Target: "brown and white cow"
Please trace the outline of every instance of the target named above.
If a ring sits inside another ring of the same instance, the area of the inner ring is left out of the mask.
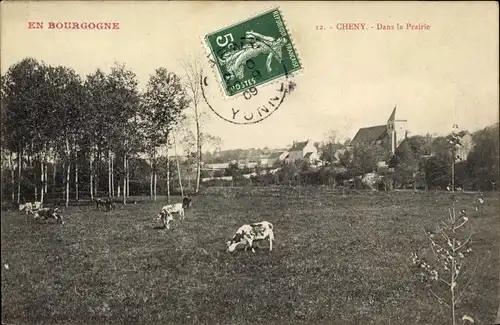
[[[163,222],[164,226],[166,229],[170,229],[170,222],[174,221],[173,220],[173,216],[168,210],[162,209],[157,215],[157,220],[161,220]]]
[[[162,220],[166,229],[170,229],[170,222],[174,221],[173,214],[178,212],[179,216],[179,220],[184,220],[185,216],[184,203],[174,203],[176,204],[172,204],[164,206],[161,211],[157,214],[157,220]]]
[[[247,224],[240,227],[236,232],[232,239],[226,243],[227,247],[227,251],[231,253],[235,251],[238,245],[245,244],[245,251],[250,247],[254,253],[255,251],[253,246],[255,241],[268,240],[270,245],[268,250],[272,251],[273,242],[275,241],[274,237],[273,226],[270,222],[266,221],[262,221],[257,223]]]

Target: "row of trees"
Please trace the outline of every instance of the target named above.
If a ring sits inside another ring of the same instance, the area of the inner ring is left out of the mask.
[[[10,176],[10,199],[19,203],[27,193],[23,193],[22,184],[28,183],[33,190],[34,198],[43,201],[48,189],[48,166],[52,167],[52,190],[57,191],[58,169],[62,172],[62,189],[64,201],[69,204],[70,192],[74,192],[77,201],[81,196],[81,186],[92,199],[101,193],[106,183],[102,180],[103,171],[107,171],[107,194],[112,197],[121,192],[125,204],[130,193],[130,161],[144,158],[150,163],[150,195],[155,198],[161,151],[166,152],[167,195],[170,199],[170,164],[172,160],[168,155],[168,149],[173,149],[178,179],[182,180],[176,144],[181,141],[183,151],[187,153],[189,168],[195,165],[197,173],[195,191],[199,190],[202,146],[209,141],[221,141],[203,132],[202,126],[207,116],[201,108],[199,78],[201,70],[196,61],[183,65],[185,74],[182,78],[164,68],[158,68],[150,77],[144,91],[140,91],[135,73],[122,64],[115,63],[108,73],[98,70],[82,78],[72,68],[48,65],[31,58],[27,58],[10,67],[1,80],[2,102],[2,157]],[[2,183],[8,180],[2,174]],[[70,178],[74,182],[70,189]]]

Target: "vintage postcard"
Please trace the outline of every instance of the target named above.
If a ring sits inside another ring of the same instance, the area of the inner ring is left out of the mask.
[[[2,324],[42,324],[359,325],[487,325],[500,323],[499,115],[499,5],[494,2],[149,1],[5,1],[1,3],[1,260]]]

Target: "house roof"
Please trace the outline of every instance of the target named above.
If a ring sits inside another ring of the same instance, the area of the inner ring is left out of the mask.
[[[379,125],[381,126],[376,126],[364,128],[359,129],[357,133],[353,139],[352,138],[351,144],[362,143],[372,143],[380,138],[386,134],[387,129],[386,125]]]
[[[304,157],[306,159],[311,157],[312,153],[313,152],[309,152],[305,154]]]
[[[305,148],[309,141],[305,141],[301,142],[297,142],[293,144],[289,151],[296,151],[303,150]]]
[[[278,152],[274,152],[267,158],[270,159],[277,159],[286,151],[282,151]]]

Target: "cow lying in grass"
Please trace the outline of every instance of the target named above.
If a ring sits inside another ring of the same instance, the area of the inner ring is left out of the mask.
[[[245,244],[245,251],[250,247],[252,250],[252,252],[255,252],[253,245],[255,241],[259,241],[267,239],[269,240],[269,250],[272,251],[272,246],[274,241],[275,241],[274,237],[273,226],[270,222],[264,221],[256,223],[247,224],[240,227],[236,232],[232,239],[226,243],[227,247],[227,251],[231,253],[235,251],[238,245]]]
[[[116,204],[109,198],[104,200],[99,198],[98,198],[94,200],[99,211],[101,211],[101,206],[104,207],[106,207],[106,211],[109,211],[116,208]]]
[[[53,208],[42,208],[35,212],[34,218],[36,220],[40,218],[46,222],[47,224],[47,219],[55,219],[56,222],[61,222],[59,223],[64,224],[62,217],[61,212],[57,207]]]
[[[33,202],[29,202],[22,204],[19,205],[19,212],[26,211],[26,215],[31,214],[32,214],[42,208],[42,204],[40,201],[37,201]]]

